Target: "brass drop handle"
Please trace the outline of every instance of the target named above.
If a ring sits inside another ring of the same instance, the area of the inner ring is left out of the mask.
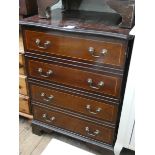
[[[38,68],[38,70],[37,70],[39,74],[43,77],[47,78],[51,76],[53,73],[53,71],[52,70],[48,70],[44,75],[43,70],[42,68]]]
[[[96,130],[92,132],[90,131],[89,127],[85,127],[85,130],[89,136],[93,136],[93,137],[97,136],[100,132],[99,130]]]
[[[94,86],[93,84],[93,80],[90,78],[88,78],[87,82],[91,88],[99,90],[97,89],[99,89],[103,87],[104,86],[104,82],[102,81],[101,81],[96,85],[98,86]]]
[[[86,105],[86,110],[87,108],[88,112],[94,115],[98,114],[102,109],[101,107],[100,109],[100,107],[95,110],[95,112],[91,110],[91,106],[90,105]]]
[[[41,44],[41,40],[40,39],[36,39],[35,42],[38,48],[42,49],[46,49],[50,46],[51,42],[49,41],[44,42],[42,47]]]
[[[43,99],[44,101],[48,102],[53,101],[51,100],[55,97],[53,95],[47,96],[43,91],[40,95]]]
[[[105,56],[108,52],[108,50],[106,49],[102,49],[100,53],[98,54],[96,53],[94,48],[93,47],[89,47],[88,50],[88,51],[93,57],[98,58],[102,56]]]
[[[43,120],[44,118],[46,122],[50,122],[50,123],[54,121],[55,119],[55,117],[52,117],[48,118],[47,114],[43,114],[42,116]]]

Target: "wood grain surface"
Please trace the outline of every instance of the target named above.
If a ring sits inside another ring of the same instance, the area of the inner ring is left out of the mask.
[[[30,76],[34,78],[39,78],[39,79],[51,82],[56,82],[59,84],[65,84],[65,85],[79,88],[84,89],[95,93],[99,93],[101,94],[110,95],[119,98],[120,94],[121,84],[121,78],[113,76],[108,76],[103,74],[99,74],[91,72],[83,71],[84,70],[75,69],[58,65],[45,63],[37,61],[29,60],[28,63],[28,71]],[[92,79],[92,86],[98,88],[92,88],[88,82],[88,79]],[[100,87],[98,84],[103,81],[104,85]],[[52,74],[48,75],[50,76],[44,77],[49,73],[47,72],[52,71]],[[42,73],[38,72],[38,69],[42,68]]]
[[[57,91],[53,89],[48,89],[44,87],[39,86],[31,85],[31,91],[32,99],[33,101],[37,101],[45,104],[48,105],[59,107],[65,109],[70,110],[77,113],[86,115],[92,117],[90,118],[95,118],[107,121],[113,123],[117,122],[116,121],[117,111],[118,109],[117,105],[112,105],[108,104],[105,102],[97,102],[97,101],[84,98],[77,96],[72,95],[59,91]],[[44,94],[44,96],[41,95]],[[51,99],[49,98],[52,97]]]
[[[90,138],[96,140],[108,143],[108,144],[112,144],[113,143],[114,129],[109,127],[103,126],[98,125],[90,122],[85,121],[75,117],[71,116],[58,112],[56,112],[52,110],[48,110],[44,108],[40,108],[36,106],[33,106],[34,118],[36,120],[38,120],[45,123],[53,125],[60,128],[65,129],[70,131]],[[90,129],[88,130],[90,131],[86,131],[86,128]],[[99,133],[98,134],[94,133],[96,132],[99,131]],[[47,117],[44,117],[45,116]]]
[[[102,39],[103,40],[95,40],[90,38],[88,39],[82,38],[82,36],[78,37],[71,36],[67,35],[68,36],[63,35],[49,34],[50,33],[40,32],[27,30],[25,31],[26,47],[27,51],[39,51],[45,54],[45,53],[49,53],[68,57],[80,59],[92,62],[98,62],[102,64],[112,65],[117,67],[121,67],[123,68],[125,60],[125,45],[121,42],[113,40],[109,41],[109,42]],[[46,49],[40,48],[36,43],[37,38],[38,39],[40,40],[40,44],[39,46],[43,47],[46,45],[43,45],[49,41],[50,42]],[[93,54],[89,53],[89,48],[93,48],[94,50]],[[102,55],[102,53],[101,55],[102,50],[107,50],[107,53]],[[97,56],[98,57],[94,57],[93,55]]]

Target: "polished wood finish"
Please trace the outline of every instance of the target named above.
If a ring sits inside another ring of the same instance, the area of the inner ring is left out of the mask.
[[[25,74],[25,69],[24,62],[24,58],[23,54],[20,53],[19,56],[19,74],[23,74],[21,75]]]
[[[122,8],[117,11],[121,14],[106,13],[102,17],[103,12],[95,12],[91,10],[78,10],[78,5],[81,0],[72,2],[69,0],[63,2],[64,10],[60,9],[55,9],[50,12],[47,8],[45,13],[50,13],[52,19],[42,19],[37,15],[23,19],[20,22],[22,29],[25,53],[26,70],[28,78],[30,97],[30,101],[34,118],[32,122],[32,129],[34,133],[40,135],[44,132],[58,132],[94,145],[113,151],[113,147],[116,139],[124,94],[134,37],[129,35],[130,29],[125,29],[120,27],[120,15],[125,12]],[[44,1],[45,6],[50,3],[55,1]],[[119,3],[115,3],[114,10],[118,8]],[[122,20],[124,24],[128,20]],[[128,10],[128,5],[125,6]]]
[[[96,149],[96,147],[99,147],[99,151],[101,148],[105,154],[106,153],[106,155],[114,155],[113,152],[113,146],[100,141],[93,140],[87,137],[81,136],[80,135],[73,132],[71,132],[68,130],[62,129],[52,125],[47,125],[49,124],[45,123],[35,120],[33,120],[32,123],[32,129],[33,133],[39,136],[41,136],[43,133],[44,132],[51,134],[57,134],[57,133],[61,135],[59,136],[66,136],[67,140],[69,138],[74,138],[72,139],[78,140],[82,143],[88,145],[92,148],[92,150]],[[74,145],[72,142],[71,145]],[[107,154],[108,152],[111,154]]]
[[[42,122],[44,122],[51,125],[59,127],[81,135],[95,140],[105,142],[109,144],[112,144],[113,140],[114,133],[114,129],[109,127],[99,125],[91,123],[91,122],[84,121],[78,118],[71,116],[58,112],[51,110],[47,110],[43,108],[38,108],[40,107],[35,106],[34,111],[34,119],[38,120]],[[87,126],[90,131],[86,131]],[[95,133],[98,129],[99,133]]]
[[[33,153],[31,154],[35,155],[39,155],[43,152],[45,148],[46,150],[48,146],[48,150],[51,145],[52,139],[55,138],[64,142],[68,144],[72,145],[81,149],[87,151],[96,155],[113,155],[115,154],[111,151],[106,150],[101,148],[102,147],[97,147],[84,142],[78,140],[74,138],[69,137],[61,134],[58,134],[54,132],[51,134],[42,134],[42,136],[37,136],[37,135],[32,133],[32,130],[31,121],[28,120],[22,117],[20,117],[19,120],[19,144],[20,142],[19,151],[21,154],[21,155]],[[134,155],[136,154],[132,151],[126,150],[127,149],[123,150],[121,153],[121,155]],[[51,148],[51,153],[53,150],[53,148]],[[41,137],[41,141],[40,139]],[[31,148],[30,146],[31,144]],[[57,149],[56,147],[55,149]]]
[[[27,83],[26,85],[27,81],[27,77],[23,75],[20,75],[19,78],[19,93],[24,95],[28,95],[27,88]]]
[[[89,116],[92,118],[94,118],[108,121],[112,123],[116,123],[117,107],[116,105],[111,105],[103,102],[99,102],[92,100],[84,98],[77,96],[72,95],[58,91],[57,91],[53,89],[48,89],[43,87],[32,85],[31,86],[32,100],[47,104],[55,107],[55,106],[75,112]]]
[[[75,18],[72,18],[72,16],[70,13],[66,14],[63,13],[61,9],[57,9],[53,11],[52,12],[52,17],[50,20],[44,19],[40,19],[38,15],[32,16],[25,19],[21,19],[20,22],[21,25],[30,26],[37,26],[39,29],[40,27],[45,28],[59,31],[76,33],[82,35],[87,34],[92,35],[96,35],[105,37],[109,37],[123,39],[127,39],[131,38],[129,36],[130,29],[125,29],[115,26],[108,26],[104,24],[101,21],[101,23],[97,20],[96,19],[97,16],[96,15],[95,17],[93,12],[94,20],[92,20],[92,23],[89,23],[89,19],[87,22],[87,19],[82,20],[82,22],[78,19],[78,15],[75,14]],[[71,25],[71,29],[70,27]]]
[[[24,33],[25,33],[26,45],[26,50],[29,51],[38,51],[40,52],[53,54],[74,58],[80,59],[93,62],[96,63],[96,62],[100,63],[114,66],[123,68],[122,67],[124,66],[125,58],[125,45],[124,43],[117,40],[109,41],[109,42],[103,39],[97,40],[91,39],[90,36],[88,40],[88,38],[71,36],[66,35],[59,35],[46,33],[42,32],[38,32],[26,30]],[[47,48],[42,48],[40,47],[41,45],[43,47],[46,42],[50,42]],[[37,43],[36,42],[38,38],[40,41],[40,45],[39,47]],[[89,52],[90,48],[94,49],[93,54]],[[107,51],[107,53],[103,54],[102,53],[103,49]],[[70,46],[67,46],[69,42]]]
[[[27,114],[30,114],[29,105],[29,97],[23,95],[19,95],[19,111]]]
[[[30,60],[28,63],[28,67],[29,69],[28,71],[30,76],[34,78],[37,78],[48,81],[55,82],[66,85],[83,89],[97,93],[110,95],[115,97],[119,97],[120,96],[121,80],[121,79],[117,77],[109,76],[101,74],[98,74],[91,72],[84,71],[67,67],[60,66],[53,64],[49,64],[37,61]],[[88,82],[88,79],[92,79],[92,87]],[[103,86],[99,87],[98,85],[100,82],[104,82]],[[46,75],[51,71],[52,72],[50,75]],[[42,71],[42,73],[39,72],[39,69],[43,70]],[[93,85],[93,87],[97,87],[96,88],[92,88]]]

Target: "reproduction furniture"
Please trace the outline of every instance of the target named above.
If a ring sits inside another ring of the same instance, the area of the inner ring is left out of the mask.
[[[134,24],[134,2],[128,1],[116,1],[119,3],[106,2],[98,0],[97,3],[91,0],[62,1],[62,8],[51,10],[47,4],[55,4],[60,1],[38,0],[39,14],[20,20],[22,30],[25,54],[26,69],[30,95],[31,108],[34,118],[32,122],[32,129],[35,134],[41,135],[42,132],[51,132],[53,131],[64,134],[91,144],[104,148],[107,155],[113,153],[116,139],[126,83],[130,61],[134,39],[134,36],[128,34]],[[87,8],[89,2],[93,3],[91,7]],[[95,8],[96,4],[97,11],[92,10]],[[127,11],[122,11],[125,7]],[[102,4],[104,8],[102,12]],[[122,4],[122,9],[120,4]]]

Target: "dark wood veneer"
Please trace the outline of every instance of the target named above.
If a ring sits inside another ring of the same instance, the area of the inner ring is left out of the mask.
[[[55,55],[50,55],[47,53],[46,55],[42,55],[42,53],[38,52],[30,51],[32,52],[26,52],[25,57],[28,59],[36,60],[40,61],[47,63],[52,63],[57,65],[61,65],[64,66],[78,69],[97,73],[102,74],[110,75],[120,77],[122,77],[124,73],[124,71],[123,69],[115,68],[111,68],[112,66],[108,67],[110,66],[103,65],[96,62],[96,63],[87,62],[78,60],[76,58],[76,60],[72,58],[73,59],[67,58],[66,60],[66,57],[60,56],[59,57]]]
[[[28,74],[32,77],[42,79],[42,80],[60,83],[70,86],[77,87],[91,91],[97,93],[110,95],[118,98],[120,94],[121,83],[121,79],[117,77],[107,76],[84,71],[70,68],[56,65],[44,63],[36,61],[30,60],[28,63],[29,72]],[[88,79],[92,79],[93,84],[93,87],[97,87],[100,89],[97,89],[91,88],[89,82],[88,84]],[[98,85],[101,81],[105,83],[104,84],[102,87],[100,87]],[[51,75],[45,77],[46,75],[49,71],[52,71]],[[42,73],[39,73],[38,69],[40,68],[42,69]]]
[[[20,24],[24,26],[24,25],[29,26],[33,26],[37,27],[38,30],[40,27],[49,29],[50,30],[57,30],[63,32],[82,34],[95,35],[107,37],[111,37],[116,38],[125,39],[125,40],[129,38],[129,35],[130,29],[125,29],[114,26],[115,27],[107,26],[105,24],[97,22],[98,23],[85,23],[83,20],[82,22],[78,20],[78,16],[76,19],[72,20],[68,19],[63,13],[60,9],[55,9],[57,10],[53,11],[54,17],[49,20],[45,19],[40,19],[38,15],[32,16],[25,19],[21,19],[20,22]],[[70,26],[70,25],[75,27],[68,29],[70,28],[65,28],[68,26]]]
[[[26,45],[26,50],[29,51],[39,51],[45,53],[50,53],[63,56],[71,57],[84,60],[96,62],[121,67],[121,69],[124,65],[125,59],[125,45],[121,42],[112,41],[108,42],[103,40],[96,40],[89,38],[90,39],[85,39],[81,37],[76,37],[60,35],[50,34],[42,32],[38,32],[26,30],[24,33],[25,33]],[[50,41],[49,46],[45,49],[39,47],[36,43],[37,38],[38,39],[40,40],[40,46],[44,46],[47,41]],[[93,48],[94,50],[94,56],[89,52],[89,48]],[[104,55],[101,54],[102,50],[107,50],[107,53],[103,54]],[[70,46],[67,46],[69,42]]]
[[[110,122],[115,123],[116,119],[117,110],[117,106],[115,105],[110,105],[106,103],[102,102],[98,102],[93,100],[88,99],[77,96],[75,96],[62,92],[51,89],[48,89],[43,87],[32,85],[31,84],[32,100],[42,102],[48,105],[56,106],[59,107],[70,110],[75,112],[84,114],[91,117],[97,118],[103,120],[109,121]],[[100,109],[98,112],[97,109]],[[53,98],[50,98],[51,97]]]
[[[40,108],[36,106],[35,105],[33,109],[34,115],[34,119],[41,121],[45,123],[50,124],[54,126],[56,126],[63,129],[69,130],[69,131],[77,133],[90,138],[93,139],[111,144],[113,143],[114,129],[102,126],[81,120],[76,118],[72,116],[66,115],[59,112],[54,112],[56,111],[50,110],[50,111],[43,108]],[[90,131],[86,131],[86,127],[88,127]],[[95,131],[97,130],[99,131],[98,135],[97,132],[95,135]],[[43,117],[46,115],[46,118]]]
[[[108,97],[110,96],[105,96],[97,94],[91,93],[92,92],[83,91],[79,89],[75,89],[71,87],[67,87],[63,85],[59,85],[54,83],[50,83],[46,81],[38,80],[39,79],[29,77],[28,80],[29,83],[32,84],[39,86],[45,87],[45,88],[49,89],[53,89],[59,91],[65,92],[65,93],[81,97],[91,99],[89,100],[93,100],[101,102],[105,102],[109,104],[111,104],[118,105],[120,101],[120,99],[116,98]],[[31,88],[28,89],[31,90]]]
[[[71,132],[67,130],[65,130],[61,128],[59,128],[55,126],[49,125],[46,123],[41,122],[36,120],[33,120],[32,123],[32,132],[35,134],[40,136],[44,132],[51,134],[53,132],[55,132],[68,136],[81,141],[88,143],[90,146],[90,143],[94,147],[98,146],[99,147],[105,151],[106,155],[114,155],[113,153],[113,149],[114,150],[112,145],[107,144],[100,141],[93,140],[89,139],[91,138],[85,137],[76,133]],[[107,152],[109,153],[111,154],[107,154]]]
[[[131,27],[133,15],[134,6],[129,6],[129,1],[112,3],[108,0],[108,5],[122,15],[122,23],[118,25],[120,21],[119,17],[109,25],[104,21],[106,16],[113,17],[109,14],[105,14],[103,19],[100,12],[87,11],[77,10],[80,0],[75,2],[68,0],[63,2],[64,10],[60,9],[53,10],[51,13],[51,19],[44,19],[38,18],[41,14],[26,18],[20,20],[20,22],[22,29],[24,44],[27,77],[29,85],[30,101],[32,110],[34,115],[34,119],[32,123],[33,132],[39,135],[44,131],[49,132],[55,131],[95,145],[113,151],[113,147],[116,139],[120,116],[122,106],[131,54],[133,44],[134,36],[129,35],[130,29],[129,28],[125,29],[119,26],[123,25],[126,27]],[[108,51],[107,55],[101,56],[100,53],[102,49],[107,49]],[[93,47],[95,49],[95,53],[88,52],[89,47]],[[54,1],[46,0],[47,3],[55,4],[58,0]],[[47,4],[39,5],[39,7],[45,9]],[[48,7],[45,13],[50,12]],[[94,58],[91,54],[99,56]],[[126,13],[122,8],[126,8]],[[44,2],[46,1],[39,0],[39,2]],[[126,18],[129,14],[130,19]],[[91,83],[90,77],[91,78],[93,83]],[[121,8],[119,4],[122,4]]]

